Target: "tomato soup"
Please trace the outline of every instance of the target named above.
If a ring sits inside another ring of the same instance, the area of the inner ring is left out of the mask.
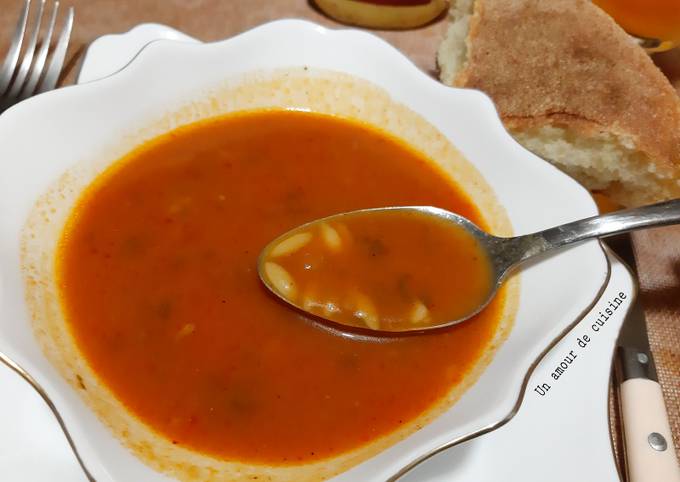
[[[493,266],[484,248],[475,236],[459,225],[426,212],[406,209],[379,209],[352,212],[326,218],[298,228],[276,240],[264,250],[259,264],[260,274],[275,293],[305,311],[345,325],[376,330],[398,331],[421,330],[464,318],[476,312],[486,301],[492,290]]]
[[[262,285],[257,274],[257,256],[269,242],[292,228],[318,218],[355,209],[396,205],[433,205],[462,214],[485,228],[484,218],[463,191],[430,161],[392,136],[357,122],[311,113],[277,110],[234,114],[182,127],[145,144],[108,169],[80,197],[63,232],[59,246],[57,272],[61,302],[68,325],[84,357],[100,379],[137,418],[174,444],[226,460],[285,465],[324,459],[362,446],[404,426],[438,403],[467,375],[495,336],[505,297],[500,296],[472,321],[425,335],[357,338],[324,328],[279,300]]]

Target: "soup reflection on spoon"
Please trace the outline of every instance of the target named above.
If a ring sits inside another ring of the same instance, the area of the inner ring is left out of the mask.
[[[464,217],[439,208],[422,206],[367,209],[339,214],[311,222],[289,231],[268,244],[259,256],[258,269],[261,280],[275,295],[301,310],[340,324],[378,331],[394,332],[421,331],[456,324],[477,314],[488,304],[509,272],[522,262],[551,250],[589,239],[608,236],[642,228],[680,223],[680,199],[584,219],[539,232],[511,238],[500,238],[486,233]]]

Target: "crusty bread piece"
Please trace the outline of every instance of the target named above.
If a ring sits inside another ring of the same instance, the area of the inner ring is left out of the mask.
[[[518,141],[530,150],[547,159],[592,190],[601,191],[622,205],[631,206],[680,197],[680,97],[644,51],[606,14],[587,0],[458,0],[452,4],[450,26],[438,53],[438,62],[442,81],[450,85],[480,89],[493,99],[505,125]]]

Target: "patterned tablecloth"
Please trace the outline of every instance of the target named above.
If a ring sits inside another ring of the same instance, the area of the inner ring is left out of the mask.
[[[68,62],[62,84],[74,83],[80,60],[88,44],[97,37],[109,33],[122,32],[142,22],[157,22],[171,26],[203,41],[223,39],[268,21],[281,18],[304,18],[333,27],[339,24],[323,16],[309,1],[302,0],[62,0],[62,7],[72,5],[76,8],[75,26],[67,58]],[[664,394],[676,447],[680,452],[680,226],[676,226],[634,233],[634,243],[639,265],[641,295],[648,321],[650,340]],[[380,31],[376,32],[411,58],[421,69],[432,75],[436,75],[435,52],[446,27],[444,18],[424,28],[408,31]],[[15,25],[20,4],[20,0],[0,0],[0,56],[4,52]],[[656,56],[655,61],[669,77],[680,94],[680,49]]]

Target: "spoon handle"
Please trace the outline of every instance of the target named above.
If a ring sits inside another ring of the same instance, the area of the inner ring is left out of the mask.
[[[673,200],[636,208],[618,211],[573,222],[552,228],[541,232],[543,236],[553,247],[557,247],[593,238],[605,237],[644,228],[668,225],[680,223],[680,199]]]
[[[676,224],[680,224],[680,199],[673,200],[636,208],[618,211],[604,215],[587,218],[551,228],[543,231],[508,239],[514,244],[516,256],[512,261],[513,265],[548,251],[567,245],[594,238],[605,237],[645,228]]]

